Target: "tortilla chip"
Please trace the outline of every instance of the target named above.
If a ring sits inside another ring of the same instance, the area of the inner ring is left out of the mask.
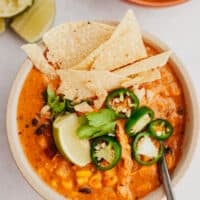
[[[93,110],[93,108],[86,102],[82,102],[82,103],[75,105],[74,108],[77,112],[85,113],[88,112],[92,112]]]
[[[128,79],[125,78],[127,77],[120,76],[107,71],[88,71],[74,70],[70,69],[68,70],[57,70],[58,75],[60,76],[61,82],[60,86],[57,91],[59,93],[65,95],[65,97],[71,100],[82,100],[96,96],[96,91],[95,91],[88,87],[88,83],[89,84],[95,85],[95,88],[101,87],[103,89],[107,91],[120,87],[121,83],[122,82]]]
[[[143,72],[139,74],[134,78],[133,78],[130,80],[126,81],[121,84],[121,86],[126,88],[129,87],[134,86],[136,84],[140,84],[150,82],[152,82],[156,80],[161,79],[161,74],[159,70],[155,69],[156,70],[152,70],[144,72]]]
[[[42,47],[36,44],[27,44],[20,47],[23,49],[30,59],[35,67],[40,71],[46,75],[50,78],[55,78],[56,74],[55,70],[48,62],[44,56],[44,53]]]
[[[129,10],[122,21],[121,22],[114,32],[110,39],[110,42],[104,50],[99,55],[92,66],[92,69],[106,69],[110,71],[115,69],[133,62],[139,59],[143,58],[147,56],[145,47],[142,38],[140,31],[140,29],[135,17],[132,11]]]
[[[54,28],[49,31],[43,36],[43,40],[48,49],[47,58],[51,63],[56,64],[61,68],[65,69],[70,68],[79,63],[95,49],[101,44],[110,38],[111,35],[115,28],[112,26],[95,22],[76,22],[72,23],[68,23],[62,24]]]
[[[97,95],[97,99],[95,100],[94,101],[94,106],[96,109],[100,109],[105,101],[108,94],[109,93],[104,90],[100,90],[96,95]]]
[[[153,69],[164,66],[167,62],[172,52],[170,51],[166,51],[168,52],[161,53],[159,54],[145,59],[132,64],[124,67],[120,69],[114,71],[114,73],[124,76],[128,76],[136,74]]]
[[[57,74],[59,75],[61,82],[59,88],[57,89],[57,93],[65,95],[65,96],[67,99],[80,101],[81,100],[89,98],[87,97],[91,97],[95,96],[95,92],[92,91],[86,87],[86,84],[88,80],[88,76],[87,72],[85,73],[81,72],[83,71],[67,70],[57,70]]]
[[[110,39],[103,44],[93,52],[84,60],[75,67],[77,69],[87,69],[104,70],[108,70],[110,71],[138,60],[147,56],[146,50],[141,36],[140,29],[133,12],[129,10],[119,25],[118,25]]]
[[[98,98],[94,100],[94,106],[96,109],[100,109],[102,106],[108,94],[108,93],[105,89],[98,85],[99,83],[94,84],[94,83],[89,82],[88,84],[87,82],[87,86],[89,89],[94,91],[97,97]]]
[[[90,70],[92,65],[94,62],[96,58],[99,54],[100,52],[104,50],[105,46],[105,44],[106,42],[102,44],[96,49],[88,56],[82,61],[78,64],[71,68],[74,68],[72,69],[85,70]]]

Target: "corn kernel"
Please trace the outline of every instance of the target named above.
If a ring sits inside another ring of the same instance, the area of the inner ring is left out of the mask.
[[[71,189],[72,189],[73,185],[73,182],[69,180],[65,181],[62,181],[61,184],[64,188],[68,190]]]
[[[43,177],[46,175],[46,172],[44,168],[40,168],[37,170],[39,175]]]
[[[98,189],[102,188],[102,178],[101,173],[97,172],[96,174],[91,177],[89,181],[89,185],[96,189]]]
[[[62,178],[67,178],[68,173],[67,172],[66,168],[62,166],[58,168],[58,170],[57,168],[55,172],[57,176],[61,177]]]
[[[88,177],[78,177],[77,180],[77,184],[80,186],[88,183]]]
[[[53,181],[52,179],[50,183],[52,187],[56,188],[57,186],[57,181],[53,179]]]
[[[77,177],[90,177],[92,174],[93,173],[89,170],[79,170],[81,171],[77,171],[76,174]]]
[[[38,143],[41,148],[44,149],[48,147],[48,146],[45,136],[40,136],[38,139]]]

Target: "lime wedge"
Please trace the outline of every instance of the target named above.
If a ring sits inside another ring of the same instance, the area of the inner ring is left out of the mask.
[[[5,30],[6,25],[5,20],[6,19],[0,18],[0,33],[3,33]]]
[[[54,19],[55,13],[55,0],[35,0],[33,6],[28,10],[20,15],[15,17],[12,22],[11,25],[12,29],[24,39],[29,42],[35,42],[39,40],[42,36],[50,27]]]
[[[0,0],[0,17],[6,17],[4,18],[12,17],[18,14],[23,12],[25,10],[32,5],[33,1],[34,0]]]
[[[84,166],[90,162],[91,161],[90,156],[90,145],[88,140],[80,140],[76,134],[76,131],[79,126],[79,123],[77,115],[73,113],[74,114],[69,114],[59,117],[54,121],[53,126],[53,136],[57,147],[60,152],[63,156],[67,158],[73,163],[79,166]]]

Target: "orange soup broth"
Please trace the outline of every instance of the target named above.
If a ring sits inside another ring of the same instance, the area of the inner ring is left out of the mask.
[[[122,159],[113,169],[105,172],[98,171],[92,163],[84,167],[79,167],[73,164],[58,153],[55,146],[52,135],[51,123],[50,121],[40,117],[40,109],[45,105],[43,94],[49,83],[56,89],[60,80],[52,81],[47,80],[37,69],[33,67],[27,77],[25,81],[19,98],[17,115],[18,129],[19,137],[26,156],[36,173],[52,188],[64,196],[79,200],[86,200],[90,199],[95,200],[125,200],[126,198],[118,194],[117,190],[118,184],[121,180],[126,178],[124,164]],[[181,150],[184,134],[184,112],[185,108],[183,92],[180,83],[169,64],[160,69],[162,78],[154,82],[142,84],[138,87],[145,89],[146,95],[140,100],[140,105],[146,105],[155,111],[155,118],[162,118],[166,119],[173,125],[174,129],[173,135],[164,143],[168,148],[166,155],[167,162],[170,172],[173,172],[181,156]],[[137,199],[143,197],[160,186],[160,179],[157,164],[150,166],[141,166],[132,159],[132,168],[131,172],[128,176],[130,180],[130,187],[133,199]],[[153,48],[147,46],[148,55],[153,55],[157,53]],[[92,190],[87,194],[79,192],[80,188],[88,188]],[[38,130],[41,125],[45,127],[45,131],[41,134]]]

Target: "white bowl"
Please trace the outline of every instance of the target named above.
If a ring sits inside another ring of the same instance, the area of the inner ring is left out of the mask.
[[[50,200],[58,200],[65,199],[64,197],[57,193],[46,184],[36,173],[31,166],[26,157],[23,151],[18,135],[16,117],[17,119],[17,109],[18,99],[24,82],[27,76],[32,67],[31,63],[27,58],[19,71],[15,80],[12,87],[9,98],[7,108],[7,133],[11,151],[14,158],[18,167],[22,174],[33,188],[44,198]],[[177,184],[180,179],[185,173],[190,164],[196,147],[199,134],[200,127],[199,122],[200,117],[197,97],[191,79],[188,74],[185,68],[176,56],[173,54],[170,58],[169,62],[180,81],[183,88],[185,98],[186,106],[186,118],[185,135],[182,152],[182,156],[172,176],[173,185]],[[143,32],[143,38],[145,42],[149,44],[156,49],[160,51],[165,51],[169,49],[164,43],[160,41],[155,37],[149,34],[150,33]],[[145,197],[145,200],[161,200],[164,194],[162,187],[160,187]]]

